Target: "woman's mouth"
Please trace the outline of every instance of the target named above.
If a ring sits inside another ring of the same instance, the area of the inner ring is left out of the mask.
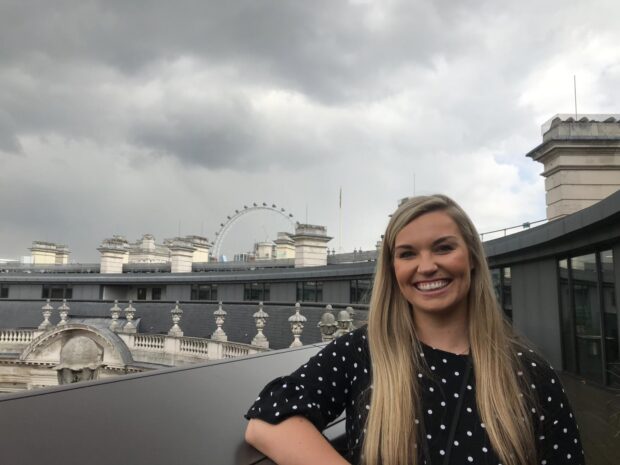
[[[451,281],[450,279],[437,279],[435,280],[421,281],[414,283],[414,287],[418,290],[424,292],[433,291],[437,290],[442,289],[449,285]]]

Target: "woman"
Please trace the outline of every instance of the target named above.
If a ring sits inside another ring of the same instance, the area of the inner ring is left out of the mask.
[[[369,465],[450,464],[497,464],[510,465],[584,463],[577,427],[556,374],[547,364],[516,340],[498,307],[479,234],[463,210],[445,195],[412,198],[399,207],[388,224],[376,271],[367,326],[334,341],[291,375],[271,381],[245,416],[250,419],[245,439],[279,464],[348,464],[318,432],[346,408],[348,460]]]

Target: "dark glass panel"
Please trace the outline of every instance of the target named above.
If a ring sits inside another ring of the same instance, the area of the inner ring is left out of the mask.
[[[503,268],[502,287],[502,307],[504,312],[508,318],[512,321],[512,295],[511,272],[511,268],[507,267]]]
[[[152,300],[161,300],[162,290],[161,288],[152,288]]]
[[[620,351],[618,332],[618,310],[615,293],[614,284],[614,269],[613,254],[611,250],[600,252],[600,257],[602,277],[602,290],[604,323],[605,331],[604,340],[605,340],[608,384],[615,387],[620,387],[620,359],[619,355]]]
[[[316,302],[322,302],[323,300],[323,282],[317,282],[316,285]]]
[[[8,298],[9,294],[9,290],[8,286],[6,286],[2,285],[1,287],[0,285],[0,298]]]
[[[350,283],[350,303],[357,303],[357,281],[355,280],[351,280]]]
[[[580,374],[598,382],[603,382],[601,335],[601,314],[598,295],[598,284],[595,253],[571,258],[572,283],[575,317],[575,326],[577,342],[578,365]]]
[[[68,288],[64,289],[64,298],[67,299],[72,299],[72,288]]]
[[[308,281],[310,282],[304,282],[303,287],[303,301],[310,302],[316,302],[316,283],[314,282]]]
[[[52,287],[50,291],[50,298],[53,299],[61,299],[65,298],[64,295],[64,288],[54,287]]]
[[[211,284],[211,295],[210,299],[213,300],[218,300],[218,288],[217,284],[213,284],[212,286]]]
[[[493,268],[495,269],[491,269],[491,274],[493,286],[495,293],[497,299],[501,306],[502,299],[501,296],[501,268]]]
[[[358,283],[358,299],[357,303],[368,304],[370,300],[370,298],[372,291],[372,280],[368,279],[361,279],[357,281]]]
[[[146,288],[138,288],[137,291],[137,300],[146,300],[147,290]]]
[[[296,289],[296,301],[303,301],[303,282],[297,282]]]
[[[563,346],[563,368],[568,371],[575,373],[577,372],[577,368],[575,355],[576,351],[576,345],[575,336],[573,328],[572,313],[570,302],[569,275],[568,264],[568,260],[561,260],[559,263],[559,284],[560,302],[561,330]]]

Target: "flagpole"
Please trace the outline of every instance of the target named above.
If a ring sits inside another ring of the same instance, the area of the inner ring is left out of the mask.
[[[342,253],[342,187],[340,187],[339,196],[339,243],[338,250],[339,248],[339,253]]]

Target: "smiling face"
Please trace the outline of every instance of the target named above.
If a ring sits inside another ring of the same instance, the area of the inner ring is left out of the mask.
[[[429,316],[435,315],[443,317],[467,312],[467,301],[471,279],[471,265],[468,248],[457,225],[449,215],[441,210],[424,214],[407,224],[396,236],[393,262],[396,280],[405,299],[413,306],[414,314],[421,312]]]

